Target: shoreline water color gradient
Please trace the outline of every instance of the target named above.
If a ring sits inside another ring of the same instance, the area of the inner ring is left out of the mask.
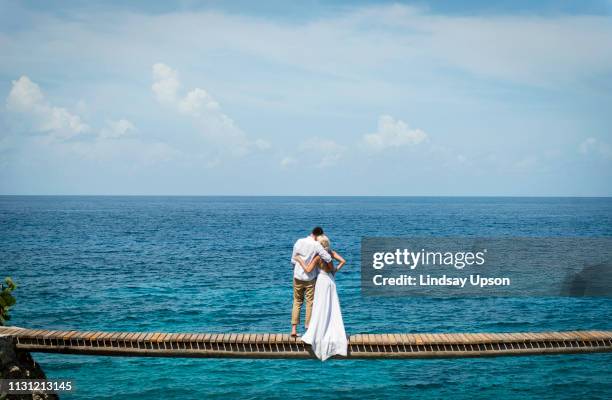
[[[162,197],[80,196],[0,196],[0,274],[12,276],[19,286],[11,324],[30,328],[133,331],[288,332],[292,293],[290,257],[293,242],[319,223],[332,239],[332,247],[344,255],[349,263],[336,279],[347,333],[406,332],[481,332],[611,329],[612,302],[605,298],[486,298],[452,299],[362,297],[360,293],[359,256],[362,236],[486,236],[583,237],[612,236],[612,198],[418,197]],[[61,398],[76,399],[288,398],[455,398],[552,399],[575,398],[604,399],[612,398],[611,354],[516,357],[481,359],[340,361],[172,359],[122,358],[34,354],[50,378],[74,378],[76,391]]]

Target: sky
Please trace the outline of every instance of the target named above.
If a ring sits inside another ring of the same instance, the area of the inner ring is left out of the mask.
[[[612,196],[612,1],[439,1],[435,2],[317,1],[294,2],[274,1],[86,2],[0,1],[0,194],[208,195],[599,196]]]

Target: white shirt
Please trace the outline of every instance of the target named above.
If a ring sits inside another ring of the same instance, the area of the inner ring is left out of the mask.
[[[305,272],[301,265],[292,259],[298,254],[304,261],[307,266],[313,258],[318,254],[324,262],[329,262],[332,260],[330,255],[325,250],[320,243],[315,240],[312,236],[309,236],[304,238],[298,239],[294,245],[292,254],[291,263],[294,264],[294,278],[304,281],[310,281],[316,278],[319,270],[315,268],[309,273]]]

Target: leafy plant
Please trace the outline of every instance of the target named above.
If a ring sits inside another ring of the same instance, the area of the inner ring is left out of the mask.
[[[6,321],[10,320],[9,309],[15,304],[16,300],[12,293],[16,289],[16,285],[10,277],[6,277],[3,284],[0,281],[0,325],[4,325]]]

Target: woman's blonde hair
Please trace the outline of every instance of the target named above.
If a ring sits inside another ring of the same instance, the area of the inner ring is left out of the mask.
[[[330,250],[330,242],[329,238],[325,235],[321,235],[317,237],[317,240],[327,252],[328,251]]]

